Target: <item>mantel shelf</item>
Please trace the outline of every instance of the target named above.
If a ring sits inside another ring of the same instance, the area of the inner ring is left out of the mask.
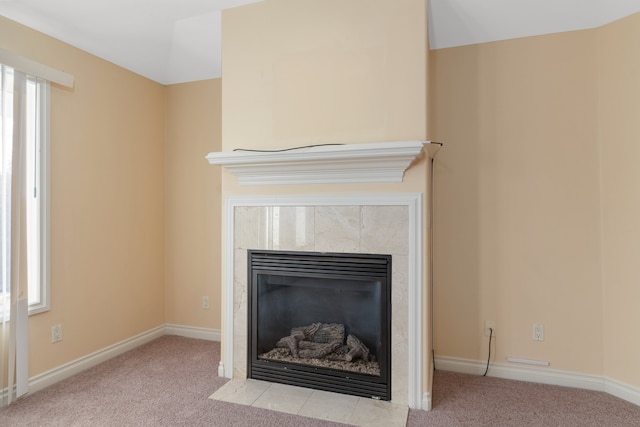
[[[419,157],[425,147],[429,156],[433,156],[441,145],[427,141],[414,141],[408,141],[334,145],[322,145],[283,150],[216,152],[209,153],[206,157],[210,164],[222,166],[236,176],[240,185],[309,184],[402,182],[404,173],[415,159]]]

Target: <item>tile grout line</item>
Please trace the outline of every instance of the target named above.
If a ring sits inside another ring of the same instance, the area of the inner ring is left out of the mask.
[[[300,413],[304,407],[309,401],[311,397],[312,396],[314,395],[316,391],[314,390],[309,394],[307,398],[300,407],[296,413],[296,415],[300,415]]]
[[[258,401],[259,398],[271,388],[273,384],[269,384],[255,399],[251,402],[249,406],[254,407],[254,403]],[[245,384],[246,384],[248,380],[245,380]]]

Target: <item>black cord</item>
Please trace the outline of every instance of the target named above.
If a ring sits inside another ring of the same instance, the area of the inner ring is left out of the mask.
[[[267,153],[272,152],[280,152],[296,150],[300,149],[316,147],[325,146],[340,146],[346,144],[334,143],[328,143],[324,144],[317,144],[302,146],[288,148],[280,149],[270,149],[266,150],[254,149],[249,149],[237,148],[232,151],[255,152],[263,152]],[[429,143],[438,145],[443,146],[443,143],[432,141]]]
[[[489,347],[487,364],[486,369],[483,375],[484,376],[486,376],[489,368],[489,366],[491,355],[491,345],[493,330],[492,328],[489,328],[490,330]]]
[[[233,150],[233,151],[256,152],[281,152],[301,149],[308,148],[323,146],[336,146],[345,145],[343,144],[337,144],[333,143],[335,144],[318,144],[303,146],[289,148],[279,149],[262,150],[256,149],[246,149],[238,148]]]
[[[435,358],[435,351],[436,350],[432,349],[432,359],[433,371],[436,371]]]

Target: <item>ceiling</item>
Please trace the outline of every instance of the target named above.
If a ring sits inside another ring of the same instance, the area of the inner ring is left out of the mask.
[[[430,48],[435,49],[538,35],[585,29],[598,27],[640,11],[640,0],[429,0],[429,34]]]
[[[221,77],[221,10],[258,2],[263,0],[0,0],[0,14],[160,83],[171,84]],[[640,0],[429,0],[429,41],[432,49],[597,27],[640,11]]]
[[[262,0],[0,0],[0,15],[16,21],[162,84],[171,84],[221,77],[221,10],[257,2]]]

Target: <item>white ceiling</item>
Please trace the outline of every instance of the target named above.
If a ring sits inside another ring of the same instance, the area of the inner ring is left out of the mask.
[[[256,2],[262,0],[0,0],[0,14],[160,83],[170,84],[221,77],[221,10]]]
[[[435,49],[538,35],[593,28],[604,25],[618,19],[640,12],[640,0],[429,0],[429,41],[431,49]]]
[[[220,51],[221,47],[221,10],[263,0],[0,0],[0,14],[86,51],[163,84],[171,84],[221,77]],[[429,0],[429,40],[432,49],[596,27],[640,11],[640,0]]]

